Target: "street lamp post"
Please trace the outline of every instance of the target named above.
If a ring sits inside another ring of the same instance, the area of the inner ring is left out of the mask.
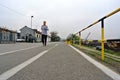
[[[31,29],[32,27],[32,18],[35,16],[31,16]]]

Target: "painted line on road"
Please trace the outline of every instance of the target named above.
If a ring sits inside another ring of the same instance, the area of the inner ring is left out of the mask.
[[[30,59],[15,67],[7,71],[0,75],[0,80],[6,80],[14,75],[19,71],[33,62],[43,55],[49,51],[47,50],[46,50],[42,52]]]
[[[5,72],[0,75],[0,80],[6,80],[13,76],[14,75],[21,70],[27,66],[32,63],[39,58],[49,51],[59,45],[57,44],[54,45],[54,46],[42,52],[28,60],[24,62],[17,66],[16,66],[9,70]]]
[[[56,47],[57,45],[58,47],[58,44],[54,44],[56,45],[52,47],[47,50],[50,50]]]
[[[98,68],[103,71],[103,72],[109,76],[114,80],[120,80],[120,75],[110,69],[97,61],[96,61],[84,53],[74,47],[70,45],[68,45],[72,48],[86,59],[93,64]]]
[[[40,46],[33,46],[35,47],[31,47],[23,49],[11,51],[2,53],[0,53],[0,57],[2,55],[9,54],[20,51],[26,50],[38,47]]]

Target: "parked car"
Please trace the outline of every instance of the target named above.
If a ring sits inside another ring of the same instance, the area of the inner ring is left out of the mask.
[[[25,42],[25,39],[18,39],[15,41],[20,42]]]
[[[96,50],[101,50],[102,49],[101,46],[96,46]]]

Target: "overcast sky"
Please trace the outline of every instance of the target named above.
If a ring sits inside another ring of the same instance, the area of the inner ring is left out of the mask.
[[[47,21],[47,24],[49,28],[49,32],[53,31],[57,31],[59,33],[58,35],[63,38],[65,38],[71,33],[75,33],[94,22],[102,17],[118,8],[120,8],[120,0],[0,0],[0,25],[1,27],[5,26],[10,29],[14,30],[18,30],[26,25],[26,26],[30,27],[30,22],[31,16],[35,16],[33,18],[33,28],[40,30],[41,25],[44,20]],[[120,12],[118,12],[118,13],[105,20],[105,38],[107,39],[116,38],[120,38]],[[91,33],[89,37],[89,39],[100,39],[101,37],[100,23],[99,23],[87,30],[82,33],[82,37],[85,38],[89,32]]]

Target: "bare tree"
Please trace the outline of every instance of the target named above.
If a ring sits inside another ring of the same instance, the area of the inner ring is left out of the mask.
[[[55,42],[56,41],[60,41],[61,38],[58,36],[58,32],[54,31],[52,31],[51,33],[50,31],[51,37],[51,41]]]

